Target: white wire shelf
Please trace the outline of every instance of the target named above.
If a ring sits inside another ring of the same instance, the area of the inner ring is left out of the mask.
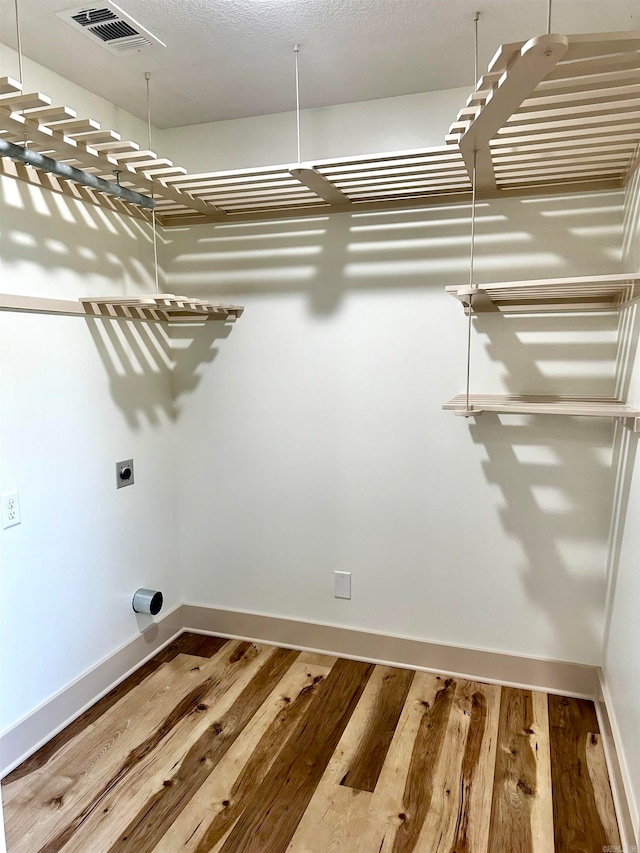
[[[543,313],[619,311],[640,300],[640,274],[619,274],[491,283],[474,286],[447,286],[446,291],[459,300],[468,315],[470,306],[474,314],[491,312],[512,313]]]
[[[468,408],[466,394],[460,394],[445,403],[442,409],[453,411],[457,414],[466,417],[474,417],[486,412],[512,414],[578,416],[620,419],[635,432],[640,432],[640,408],[631,406],[614,398],[598,397],[547,396],[535,395],[490,395],[470,394]]]
[[[583,184],[583,189],[600,188],[603,182],[624,185],[638,163],[638,141],[640,133],[640,30],[621,32],[568,35],[548,34],[523,42],[502,45],[452,126],[445,141],[461,151],[471,175],[474,149],[478,152],[477,189],[482,194],[487,192],[556,187],[560,193],[567,184]]]
[[[188,323],[212,321],[234,322],[243,312],[244,308],[240,306],[220,304],[171,294],[161,294],[135,298],[122,298],[84,297],[76,301],[0,294],[0,310],[17,312],[89,317],[100,319],[129,321],[134,320],[143,320],[149,322]]]
[[[122,186],[155,199],[157,223],[166,227],[187,224],[260,220],[325,213],[420,207],[470,199],[473,152],[477,150],[477,189],[479,198],[503,197],[618,188],[626,184],[640,158],[640,32],[541,36],[526,42],[503,45],[452,125],[444,146],[191,175],[183,168],[106,128],[91,118],[79,118],[71,107],[52,105],[52,99],[41,93],[24,93],[19,83],[8,76],[0,78],[0,137],[112,182],[117,171]],[[132,216],[149,219],[149,211],[4,156],[0,161],[0,173]]]

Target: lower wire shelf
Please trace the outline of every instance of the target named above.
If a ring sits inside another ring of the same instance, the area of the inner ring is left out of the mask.
[[[0,310],[33,313],[88,317],[111,320],[141,320],[149,322],[192,323],[212,320],[228,322],[234,322],[243,312],[243,306],[220,304],[198,299],[170,294],[157,294],[140,297],[113,298],[109,297],[83,297],[76,301],[0,294]]]
[[[614,398],[528,395],[487,395],[473,394],[468,396],[468,407],[466,394],[460,394],[445,403],[443,409],[465,417],[474,417],[485,412],[509,414],[538,414],[570,416],[606,417],[622,420],[633,432],[640,432],[640,407],[634,407]]]
[[[448,286],[445,290],[461,302],[467,315],[471,309],[474,314],[490,312],[530,314],[537,313],[620,311],[640,300],[640,275],[623,273],[618,274],[521,281],[497,282],[472,286]]]

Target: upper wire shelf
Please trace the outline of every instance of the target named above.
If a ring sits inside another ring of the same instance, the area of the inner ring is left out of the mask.
[[[619,188],[627,182],[640,157],[640,31],[615,33],[541,36],[527,42],[502,45],[452,126],[443,146],[412,150],[189,175],[186,170],[91,120],[81,118],[68,106],[53,106],[50,98],[40,93],[23,93],[19,83],[9,77],[0,78],[0,137],[112,181],[117,171],[122,185],[137,192],[154,196],[157,222],[163,226],[216,222],[250,221],[325,213],[423,206],[470,199],[473,150],[477,151],[477,189],[479,198],[499,197]],[[130,215],[148,219],[150,212],[3,156],[0,167],[4,174]]]

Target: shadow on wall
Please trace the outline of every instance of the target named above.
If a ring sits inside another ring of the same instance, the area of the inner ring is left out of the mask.
[[[117,321],[86,319],[85,323],[108,375],[112,398],[132,428],[140,427],[143,416],[150,425],[159,425],[163,414],[170,419],[174,416],[171,398],[167,392],[166,370],[171,368],[170,342],[165,330],[155,324],[139,322],[132,323]]]
[[[619,313],[618,338],[619,344],[616,356],[616,365],[615,396],[623,400],[627,400],[630,392],[633,370],[637,357],[638,347],[640,340],[640,308],[638,302]]]
[[[171,288],[201,298],[307,292],[312,312],[323,316],[338,311],[343,294],[349,291],[403,288],[425,288],[467,283],[469,278],[470,206],[452,203],[424,209],[371,212],[170,229],[165,233]],[[477,282],[608,272],[619,257],[622,228],[620,192],[566,197],[567,198],[487,201],[477,204],[475,277]]]
[[[139,220],[115,214],[89,204],[71,200],[60,194],[42,190],[14,179],[0,179],[0,204],[3,226],[0,235],[0,250],[4,269],[10,275],[13,265],[28,276],[26,284],[15,277],[8,278],[2,289],[14,293],[56,298],[75,298],[88,295],[98,295],[96,287],[110,295],[131,295],[147,290],[152,279],[151,270],[152,249],[150,226]],[[48,274],[40,282],[24,263],[41,266]]]
[[[98,319],[85,319],[86,323],[108,375],[112,398],[132,428],[138,428],[143,418],[151,425],[159,425],[163,416],[174,420],[178,412],[177,400],[180,394],[195,390],[200,380],[197,370],[203,364],[212,363],[217,354],[216,341],[228,337],[232,327],[222,322],[212,321],[168,327],[162,323],[113,321]]]
[[[606,613],[610,615],[610,603],[614,597],[618,574],[621,551],[625,533],[625,521],[628,517],[628,504],[630,498],[634,467],[638,449],[638,436],[618,424],[615,431],[614,446],[613,468],[612,473],[614,482],[613,493],[613,502],[607,560],[607,602]],[[607,632],[611,626],[610,622],[607,626]],[[607,640],[605,636],[605,649]]]
[[[612,475],[613,483],[613,496],[607,560],[607,600],[605,611],[608,619],[605,628],[604,649],[608,644],[608,635],[611,628],[611,606],[615,596],[622,547],[625,536],[625,521],[628,517],[628,505],[630,499],[634,468],[640,436],[625,428],[622,423],[617,423],[614,434]],[[620,314],[619,338],[620,342],[616,367],[616,392],[623,399],[627,399],[637,354],[640,337],[640,305],[634,304]],[[636,221],[640,221],[640,213],[636,205],[635,213]]]
[[[626,314],[588,312],[546,315],[504,315],[497,313],[476,315],[473,319],[475,331],[487,337],[486,352],[489,358],[507,368],[502,380],[510,393],[518,393],[613,397],[626,401],[638,336]],[[620,262],[621,223],[619,213],[608,207],[605,199],[601,200],[602,206],[569,211],[564,199],[526,199],[518,203],[518,208],[526,210],[525,218],[533,224],[542,222],[543,245],[551,250],[556,259],[563,258],[562,268],[550,270],[549,275],[597,274],[602,268],[603,258]],[[508,266],[501,278],[511,280],[518,278]],[[532,278],[531,274],[523,274],[522,279]]]
[[[441,332],[437,343],[411,351],[430,358],[423,363],[423,385],[419,385],[420,367],[406,363],[412,389],[422,387],[430,397],[438,385],[439,375],[424,380],[424,363],[451,374],[452,351],[456,359],[463,348],[447,339],[446,303],[459,313],[459,340],[465,339],[466,318],[450,297],[443,297],[444,285],[467,283],[469,274],[469,206],[452,204],[420,210],[349,214],[171,230],[166,233],[171,288],[201,297],[248,300],[247,322],[252,322],[253,312],[260,314],[256,323],[277,322],[276,308],[268,315],[268,296],[306,297],[308,313],[321,319],[335,315],[341,328],[366,303],[356,300],[358,293],[414,291],[433,300],[411,303],[414,310],[434,313],[436,321],[426,315],[423,335]],[[518,577],[531,602],[545,615],[560,639],[556,648],[575,649],[582,646],[595,656],[601,644],[603,608],[607,582],[606,565],[612,483],[611,483],[612,421],[548,416],[504,418],[486,413],[468,428],[473,442],[485,448],[484,479],[500,489],[500,524],[512,540],[517,540],[523,559],[502,570]],[[481,315],[474,318],[472,392],[613,396],[628,384],[620,369],[619,339],[629,346],[628,334],[619,335],[616,314],[597,313],[579,315]],[[621,193],[483,202],[477,206],[476,282],[610,273],[619,262],[622,236]],[[385,302],[387,323],[371,330],[353,326],[371,337],[347,343],[339,339],[340,329],[332,330],[344,361],[338,382],[358,373],[350,369],[350,357],[369,363],[373,372],[380,361],[374,348],[408,332],[391,299]],[[431,441],[444,459],[460,451],[440,429],[436,411],[445,398],[428,401],[434,410]],[[280,363],[301,356],[292,349],[301,336],[290,338],[286,328],[277,327],[277,349]],[[363,414],[359,422],[361,445],[376,444],[368,435],[376,431],[376,423]],[[348,399],[349,388],[336,385],[335,399]],[[277,439],[285,446],[300,440],[293,433]],[[351,314],[342,303],[354,296]],[[252,421],[249,405],[241,413]],[[309,326],[315,336],[322,325]],[[459,384],[465,380],[460,361]],[[450,397],[462,387],[450,387]],[[272,301],[282,310],[283,299]]]
[[[576,620],[582,621],[581,632],[597,642],[592,647],[602,647],[601,630],[593,636],[605,598],[609,596],[616,577],[623,532],[621,520],[626,518],[638,438],[619,421],[614,424],[613,441],[609,422],[582,418],[571,418],[570,437],[563,422],[553,418],[530,418],[528,428],[498,425],[499,417],[484,414],[471,429],[474,440],[485,445],[489,457],[484,466],[489,480],[499,485],[507,502],[502,514],[505,529],[522,543],[527,559],[520,569],[531,598],[551,614],[551,622],[563,642],[568,620],[562,615],[571,612],[572,632],[576,630]],[[640,313],[634,307],[618,314],[611,313],[524,315],[481,314],[473,318],[474,329],[487,337],[486,353],[506,369],[503,380],[509,393],[548,393],[551,378],[554,394],[613,397],[627,401],[640,331]],[[590,226],[562,230],[563,243],[590,254]],[[569,571],[571,550],[583,549],[582,559],[588,563],[588,553],[594,553],[592,574],[578,575]],[[547,464],[532,464],[532,449],[537,443],[554,451]],[[605,575],[600,570],[602,554],[598,552],[603,542],[608,542]],[[591,612],[575,610],[574,600],[591,603]],[[605,512],[594,512],[594,494],[603,497],[600,506]],[[544,502],[554,508],[543,510]]]
[[[487,459],[482,463],[487,481],[499,487],[503,497],[500,514],[503,527],[508,536],[518,538],[524,558],[517,568],[530,600],[547,614],[562,648],[576,647],[576,638],[587,649],[599,648],[601,642],[602,612],[607,582],[603,570],[609,522],[607,515],[611,493],[610,469],[611,426],[608,421],[574,417],[568,432],[566,420],[551,416],[529,417],[507,417],[484,412],[469,428],[473,441],[486,447]]]
[[[6,178],[0,182],[3,227],[0,237],[0,246],[4,275],[2,291],[24,295],[75,300],[82,296],[140,296],[155,290],[150,224],[123,216]],[[175,333],[162,324],[89,319],[85,322],[105,367],[114,401],[132,428],[138,428],[144,418],[151,425],[157,425],[163,417],[174,418],[176,411],[172,397],[171,370],[180,361],[181,391],[192,390],[198,385],[197,369],[199,364],[213,361],[217,352],[213,342],[229,335],[230,327],[220,322],[182,325]]]
[[[475,333],[472,348],[472,357],[478,353],[478,341],[484,339],[484,353],[500,367],[501,382],[509,394],[547,394],[575,396],[614,397],[615,391],[618,317],[612,313],[600,313],[537,315],[502,314],[493,312],[476,315],[472,320]],[[482,388],[485,393],[492,393],[492,389]],[[473,387],[474,377],[472,365],[471,380]]]
[[[353,294],[409,291],[450,304],[460,338],[453,344],[430,317],[434,338],[425,349],[405,348],[409,359],[418,352],[447,365],[462,349],[466,326],[462,310],[442,292],[445,285],[468,282],[470,216],[469,205],[450,204],[426,209],[349,214],[167,230],[163,236],[170,261],[168,290],[196,297],[252,303],[240,323],[251,322],[252,311],[273,294],[307,295],[310,313],[322,319],[341,315],[344,299]],[[497,416],[486,414],[468,429],[473,442],[486,447],[485,478],[502,490],[501,526],[522,545],[523,563],[517,568],[529,597],[548,615],[557,633],[583,631],[589,649],[598,647],[604,593],[610,483],[611,424],[607,421],[568,420],[539,416],[501,425]],[[136,295],[153,290],[149,226],[51,194],[39,193],[18,182],[11,182],[10,223],[3,229],[2,254],[6,266],[34,263],[52,274],[35,295],[74,298],[81,295]],[[621,193],[601,193],[573,197],[481,202],[477,207],[476,282],[609,272],[619,256],[621,232]],[[481,363],[472,380],[482,392],[501,391],[479,384],[492,381],[515,392],[612,395],[628,383],[627,370],[637,346],[637,333],[624,360],[615,347],[616,317],[593,314],[576,317],[475,317],[474,356]],[[216,361],[217,341],[228,336],[231,328],[219,322],[166,328],[153,324],[86,320],[108,375],[112,397],[134,429],[144,417],[154,424],[163,416],[176,417],[180,396],[193,392],[200,382],[199,367]],[[391,303],[374,321],[385,321],[357,344],[361,364],[383,366],[380,341],[403,334],[402,319]],[[288,329],[271,317],[275,348],[282,363],[301,354],[288,350]],[[349,382],[351,348],[341,349],[345,362],[335,382]],[[429,403],[440,414],[439,385],[432,385]],[[577,599],[582,610],[565,625],[564,615]],[[363,437],[376,426],[362,414],[359,428]],[[430,311],[436,301],[411,303],[416,311]],[[299,440],[284,428],[279,426],[283,443]],[[422,367],[407,363],[407,372],[418,380]],[[633,461],[633,452],[617,456],[623,468]],[[496,381],[496,362],[507,370]],[[478,335],[487,335],[485,347],[478,348]],[[42,237],[34,238],[34,214]],[[442,454],[458,451],[443,444]],[[458,383],[464,380],[461,359]]]
[[[617,420],[612,435],[609,421],[572,417],[569,436],[565,424],[555,418],[531,418],[527,428],[499,425],[497,417],[484,413],[470,430],[475,442],[485,445],[489,459],[484,465],[488,480],[499,485],[507,503],[502,513],[505,530],[521,541],[528,560],[520,569],[531,599],[546,609],[562,642],[572,638],[563,634],[569,621],[562,614],[572,613],[572,633],[580,619],[582,635],[596,641],[590,647],[602,647],[601,629],[597,626],[603,603],[612,596],[616,579],[639,437]],[[528,315],[480,314],[473,319],[476,330],[488,335],[487,353],[506,367],[505,385],[511,393],[548,393],[548,382],[551,375],[555,393],[562,395],[607,396],[627,401],[640,333],[640,313],[635,306],[618,314]],[[532,464],[531,449],[536,443],[554,450],[547,464]],[[579,575],[568,570],[575,558],[587,565],[593,552],[592,573]],[[591,604],[591,611],[575,610],[575,599]],[[608,542],[605,574],[601,572],[603,542]],[[571,367],[577,363],[591,368],[578,376]],[[511,512],[508,507],[518,507],[518,512]]]
[[[184,394],[195,391],[200,381],[199,367],[212,362],[219,352],[214,342],[228,338],[233,329],[233,324],[220,321],[210,321],[203,324],[176,324],[170,328],[171,348],[174,369],[171,376],[173,401],[176,415],[179,411],[179,398]]]

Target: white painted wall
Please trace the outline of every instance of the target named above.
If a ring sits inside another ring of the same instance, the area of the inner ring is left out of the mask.
[[[472,89],[467,87],[318,108],[301,110],[301,161],[444,145],[444,139],[452,122]],[[288,112],[158,131],[162,150],[192,173],[297,162],[296,114]]]
[[[132,139],[140,144],[141,149],[146,147],[148,138],[147,123],[142,120],[25,56],[23,56],[24,84],[23,91],[28,92],[38,91],[50,97],[54,106],[65,105],[75,110],[80,118],[92,118],[101,123],[102,127],[116,130],[121,133],[123,139]],[[0,41],[0,66],[3,75],[7,75],[20,80],[18,53]],[[136,82],[144,93],[145,79]],[[153,127],[152,134],[155,140],[156,132]]]
[[[638,451],[638,436],[621,430],[617,436],[614,472],[616,476],[615,498],[609,561],[610,582],[607,606],[603,668],[606,693],[623,774],[631,799],[630,806],[636,837],[640,837],[640,524],[640,455]],[[625,204],[624,270],[640,273],[640,170],[636,170],[635,178],[628,186]],[[638,338],[640,334],[640,313],[637,304],[627,319],[631,353],[626,372],[629,376],[629,401],[640,403],[640,361],[637,355]]]
[[[170,361],[166,337],[153,326],[86,321],[79,318],[1,313],[0,318],[0,492],[19,489],[23,524],[0,532],[0,648],[2,652],[2,693],[0,729],[6,729],[149,624],[131,610],[131,595],[140,585],[161,588],[165,593],[167,610],[179,603],[176,551],[173,452],[173,406],[167,365]],[[135,293],[152,289],[150,233],[146,225],[4,178],[0,184],[2,234],[0,243],[2,291],[72,299],[82,295]],[[31,86],[53,93],[65,102],[77,103],[78,89],[44,72],[41,81],[33,64],[27,66]],[[115,462],[132,456],[135,460],[136,485],[116,492]],[[91,114],[98,114],[103,105],[84,93]]]
[[[486,414],[474,425],[441,411],[441,403],[464,389],[466,320],[443,286],[468,280],[469,208],[452,205],[420,211],[325,216],[277,222],[184,228],[167,232],[166,262],[171,291],[240,302],[248,308],[212,361],[195,368],[193,357],[175,371],[180,479],[180,563],[185,601],[319,621],[475,647],[591,663],[600,663],[610,491],[611,422],[549,418],[504,420]],[[620,262],[622,193],[479,204],[477,275],[480,281],[618,271]],[[616,318],[589,315],[582,317],[484,319],[474,322],[472,391],[614,393]],[[269,141],[260,135],[261,118],[199,128],[170,131],[173,157],[201,169],[196,148],[219,168],[291,160],[290,146],[271,144],[291,131],[291,115],[265,118],[273,131]],[[342,124],[333,108],[316,112],[325,148],[318,147],[313,156],[387,149],[398,106],[390,101],[374,104],[375,121]],[[460,106],[459,93],[442,93],[424,108],[433,127],[446,126]],[[353,598],[349,603],[332,598],[333,570],[353,572]],[[402,149],[417,145],[414,122],[405,141],[395,126],[394,144]],[[265,159],[256,154],[257,139],[264,141]]]

